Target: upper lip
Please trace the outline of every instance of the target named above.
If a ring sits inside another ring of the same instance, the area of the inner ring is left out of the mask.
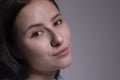
[[[52,55],[54,56],[58,55],[63,52],[67,50],[68,48],[69,47],[65,47],[65,48],[61,50],[54,54]]]

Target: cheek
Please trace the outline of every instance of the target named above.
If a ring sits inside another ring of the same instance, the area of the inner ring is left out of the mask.
[[[39,42],[35,41],[33,42],[32,42],[28,44],[26,44],[26,47],[24,49],[24,56],[26,60],[30,66],[35,68],[38,67],[38,66],[41,67],[38,65],[42,65],[43,63],[43,61],[45,61],[50,58],[50,54],[49,49],[45,42]]]
[[[65,39],[66,40],[71,40],[71,33],[69,28],[67,24],[66,23],[61,31],[61,33]]]
[[[50,51],[51,51],[48,45],[48,43],[49,45],[48,40],[44,40],[43,42],[38,41],[34,41],[30,43],[26,43],[26,46],[24,50],[25,50],[24,53],[26,55],[24,55],[26,59],[26,60],[31,68],[39,70],[49,69],[51,67],[53,66],[49,66],[53,64],[54,66],[54,62],[50,62],[54,60],[53,59],[51,56],[52,56]]]
[[[48,49],[49,51],[48,46],[48,41],[46,40],[41,41],[39,40],[28,40],[30,41],[26,41],[24,44],[23,50],[24,52],[24,56],[29,59],[36,59],[37,57],[42,58],[40,57],[45,57],[47,54],[44,53],[49,53]]]

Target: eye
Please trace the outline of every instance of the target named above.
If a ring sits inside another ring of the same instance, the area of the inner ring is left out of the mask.
[[[32,37],[36,37],[41,36],[43,32],[41,31],[36,31],[38,32],[34,32],[32,35]]]
[[[55,21],[53,25],[56,26],[57,26],[63,23],[61,22],[64,20],[60,19],[56,21]]]

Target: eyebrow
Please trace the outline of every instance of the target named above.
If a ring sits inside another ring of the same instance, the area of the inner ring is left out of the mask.
[[[31,28],[43,26],[43,24],[41,23],[36,23],[38,24],[33,24],[28,27],[25,31],[24,33],[25,33],[31,29]],[[58,17],[59,16],[61,16],[61,14],[59,13],[57,14],[53,17],[52,17],[51,21],[52,21]]]
[[[58,17],[58,16],[62,16],[61,15],[60,13],[56,14],[51,20],[52,21]]]

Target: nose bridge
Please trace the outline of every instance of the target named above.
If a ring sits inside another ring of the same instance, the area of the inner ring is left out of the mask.
[[[61,45],[62,45],[62,44],[64,41],[64,39],[60,33],[61,32],[58,32],[54,29],[52,29],[51,32],[51,45],[55,47],[57,46],[57,47]]]
[[[60,42],[64,40],[63,39],[62,35],[58,32],[54,30],[53,30],[52,34],[53,33],[52,37],[53,35],[53,39],[55,39],[55,40]]]

